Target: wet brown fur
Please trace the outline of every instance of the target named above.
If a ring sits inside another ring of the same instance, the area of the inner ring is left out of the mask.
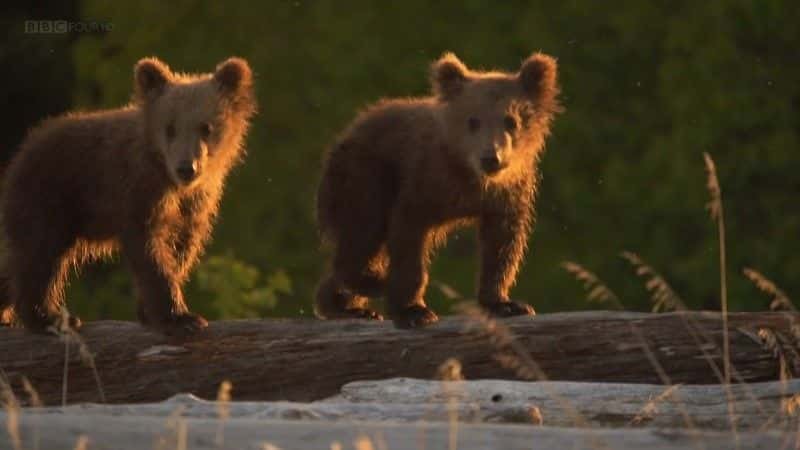
[[[414,327],[437,321],[436,315],[425,306],[424,297],[432,252],[454,227],[477,223],[481,254],[478,295],[481,305],[496,315],[534,314],[529,306],[508,300],[508,292],[515,281],[533,219],[533,207],[538,175],[536,167],[554,116],[559,112],[556,60],[546,55],[534,54],[525,61],[517,74],[471,71],[452,54],[446,54],[432,65],[432,97],[383,100],[361,112],[329,151],[318,192],[318,221],[324,239],[334,247],[331,273],[323,278],[317,292],[316,313],[324,318],[347,317],[381,318],[368,308],[368,298],[386,294],[388,312],[398,327]],[[491,176],[482,171],[480,157],[495,155],[506,167]],[[504,126],[508,120],[517,125],[511,132]],[[472,131],[472,121],[477,119],[482,126]]]
[[[120,109],[86,113],[72,113],[46,121],[30,132],[6,172],[1,206],[8,251],[4,277],[8,278],[7,288],[0,292],[0,317],[10,319],[12,310],[26,327],[43,331],[57,320],[64,299],[63,289],[69,270],[93,259],[107,257],[120,248],[134,276],[141,322],[170,334],[183,334],[205,326],[205,319],[189,312],[181,288],[209,238],[228,171],[242,157],[242,142],[255,109],[251,71],[245,60],[234,57],[220,64],[214,74],[189,75],[173,73],[165,64],[154,58],[141,59],[134,69],[134,102]],[[198,170],[192,182],[183,182],[176,175],[177,165],[188,162]]]

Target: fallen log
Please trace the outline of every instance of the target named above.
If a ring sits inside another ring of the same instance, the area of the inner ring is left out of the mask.
[[[728,389],[720,385],[657,385],[555,381],[527,382],[503,380],[441,381],[397,378],[384,380],[355,382],[344,385],[339,395],[314,402],[306,403],[279,401],[207,401],[188,394],[179,394],[159,403],[119,404],[90,404],[20,409],[22,415],[40,417],[43,424],[55,416],[136,417],[170,417],[179,412],[181,418],[219,418],[224,415],[225,420],[245,419],[359,423],[368,422],[445,422],[541,425],[547,426],[589,428],[643,428],[757,431],[797,432],[797,417],[786,406],[786,401],[800,394],[800,379],[731,385]]]
[[[241,415],[258,407],[261,417],[286,419],[304,412],[318,415],[327,419],[418,421],[423,420],[450,420],[453,415],[460,421],[471,422],[538,424],[562,427],[605,428],[640,427],[763,431],[768,430],[797,431],[797,418],[786,402],[800,394],[800,379],[780,381],[725,385],[660,385],[553,381],[531,382],[492,380],[446,382],[410,379],[375,380],[346,383],[339,395],[324,401],[307,404],[258,402],[244,402],[239,406]],[[193,413],[198,416],[203,407],[210,409],[219,402],[203,402]],[[115,408],[116,405],[99,405],[95,408]]]
[[[796,430],[785,432],[776,431],[744,432],[668,429],[598,429],[486,424],[410,423],[361,422],[357,423],[266,420],[257,418],[224,420],[212,418],[149,417],[94,415],[61,415],[43,416],[22,413],[16,431],[20,438],[20,448],[38,448],[52,450],[74,450],[82,443],[92,449],[137,450],[145,448],[166,449],[220,450],[263,449],[297,450],[339,448],[408,450],[456,448],[462,450],[500,449],[521,450],[581,449],[602,450],[687,450],[773,449],[792,448],[797,442]],[[1,448],[13,448],[7,433],[1,433],[0,441]],[[4,414],[0,413],[0,421],[5,422]]]
[[[186,341],[165,337],[130,322],[103,321],[86,324],[81,332],[81,343],[14,329],[0,330],[0,364],[15,393],[25,400],[23,377],[31,384],[45,405],[81,402],[133,403],[159,401],[181,392],[214,399],[223,380],[232,382],[234,400],[315,400],[335,395],[346,382],[400,377],[433,378],[441,364],[451,358],[458,360],[466,379],[539,379],[662,384],[676,383],[717,384],[722,378],[722,323],[719,313],[689,312],[658,314],[595,311],[522,317],[495,322],[475,317],[448,318],[433,327],[420,330],[395,330],[389,322],[285,320],[240,320],[213,322],[207,329]],[[790,326],[799,316],[795,313],[730,313],[729,320],[731,359],[735,382],[775,381],[779,376],[779,364],[772,349],[765,349],[756,336],[758,329],[767,328],[782,336],[791,336]]]

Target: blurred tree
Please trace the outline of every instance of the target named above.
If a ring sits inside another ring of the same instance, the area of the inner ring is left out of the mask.
[[[531,301],[540,312],[587,308],[580,286],[558,267],[562,260],[576,260],[602,277],[631,309],[647,309],[646,291],[617,253],[624,249],[633,250],[658,269],[693,307],[717,308],[716,231],[704,208],[707,197],[701,152],[709,151],[717,161],[727,216],[731,304],[734,309],[762,309],[768,301],[737,274],[744,265],[756,267],[791,293],[800,293],[800,250],[796,235],[800,219],[797,143],[800,102],[799,9],[787,1],[620,1],[613,4],[582,1],[437,2],[303,1],[242,2],[108,2],[85,0],[80,7],[82,19],[112,21],[113,31],[104,35],[81,35],[73,48],[76,74],[73,107],[86,109],[121,105],[131,96],[131,67],[139,57],[157,55],[180,71],[207,71],[230,54],[246,57],[254,66],[261,109],[248,142],[249,157],[230,179],[213,245],[188,290],[189,303],[212,317],[265,312],[253,303],[275,301],[256,295],[272,283],[260,274],[284,273],[292,282],[292,291],[274,290],[277,305],[269,315],[307,315],[324,258],[314,223],[314,197],[323,151],[359,109],[383,96],[426,95],[428,64],[445,50],[455,51],[470,66],[512,70],[532,51],[540,50],[559,57],[566,113],[559,118],[542,164],[543,175],[530,254],[513,295]],[[466,230],[454,236],[434,264],[432,276],[470,297],[476,268],[473,232]],[[129,304],[130,285],[113,265],[73,286],[70,304],[106,303]],[[441,313],[450,305],[434,287],[428,298]],[[129,317],[133,307],[123,307],[106,309],[111,317]],[[5,43],[6,52],[31,43],[32,36]]]
[[[3,100],[5,104],[0,137],[0,168],[4,167],[28,130],[45,117],[61,113],[69,109],[71,104],[74,79],[73,58],[71,47],[76,35],[68,33],[38,33],[26,28],[26,20],[56,20],[75,21],[78,15],[77,1],[69,0],[48,6],[35,2],[7,2],[1,7],[0,26],[4,34],[0,48],[0,82],[3,87]]]

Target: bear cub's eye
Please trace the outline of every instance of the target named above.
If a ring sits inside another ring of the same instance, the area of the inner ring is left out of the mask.
[[[514,117],[510,115],[506,115],[504,118],[504,127],[507,132],[515,132],[518,126],[517,120]]]
[[[201,138],[205,140],[206,139],[210,136],[212,130],[212,126],[208,123],[202,123],[199,130]]]
[[[468,119],[468,127],[471,132],[475,132],[479,130],[481,124],[479,119],[474,117],[472,117]]]
[[[166,128],[166,135],[167,139],[171,141],[175,136],[176,132],[174,123],[169,123]]]

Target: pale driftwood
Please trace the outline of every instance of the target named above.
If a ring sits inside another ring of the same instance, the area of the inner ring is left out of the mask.
[[[798,420],[785,409],[785,402],[795,395],[800,394],[800,379],[732,385],[727,389],[722,385],[662,385],[572,382],[526,382],[498,380],[443,382],[425,380],[396,379],[390,380],[353,382],[344,386],[340,395],[329,400],[354,405],[386,404],[410,417],[409,411],[419,411],[422,419],[425,407],[440,413],[456,410],[465,421],[485,421],[533,423],[540,416],[543,424],[552,426],[633,427],[694,428],[728,430],[735,428],[741,430],[796,430]],[[531,411],[535,408],[539,412],[532,417]],[[442,414],[440,418],[447,420],[449,416]]]
[[[697,449],[709,450],[794,448],[796,434],[787,432],[727,432],[692,430],[634,429],[582,429],[541,426],[499,425],[494,424],[402,423],[360,422],[351,423],[260,420],[239,418],[223,421],[207,418],[121,417],[89,415],[41,416],[23,413],[17,430],[23,449],[74,450],[79,439],[86,439],[90,450],[190,449],[195,450],[300,450],[336,448],[331,445],[338,442],[344,450],[359,449],[419,450],[456,448],[460,450],[494,449],[515,450],[589,449],[596,450],[676,450]],[[14,449],[8,433],[0,434],[0,448]],[[353,445],[358,438],[370,440],[370,444]],[[0,422],[6,423],[5,414],[0,414]]]
[[[448,422],[455,420],[465,423],[509,423],[566,427],[644,427],[731,430],[734,423],[737,430],[762,431],[767,430],[796,431],[797,419],[783,408],[783,401],[800,392],[800,380],[756,383],[730,386],[731,403],[724,387],[717,385],[688,385],[666,386],[634,384],[567,382],[528,382],[493,380],[446,382],[400,378],[386,380],[349,383],[342,388],[341,394],[321,401],[309,403],[283,402],[227,402],[205,401],[189,394],[181,394],[159,403],[106,405],[102,404],[84,404],[64,407],[28,408],[24,412],[42,417],[83,415],[125,417],[167,417],[179,410],[183,418],[218,418],[222,411],[230,419],[333,421],[353,423],[361,421],[384,422]]]
[[[520,379],[546,374],[548,379],[646,383],[718,383],[721,366],[721,321],[718,313],[698,313],[644,314],[623,312],[586,312],[523,317],[501,321],[500,327],[488,332],[484,322],[470,318],[449,318],[426,330],[395,330],[389,322],[286,320],[249,320],[216,322],[191,340],[179,341],[148,331],[133,322],[89,322],[80,333],[92,353],[106,401],[120,403],[159,401],[183,391],[205,398],[215,398],[220,381],[231,380],[236,400],[316,400],[336,394],[341,386],[352,381],[399,377],[432,378],[440,364],[452,357],[460,361],[467,379],[489,378]],[[65,345],[53,336],[32,335],[22,330],[0,330],[0,365],[22,399],[22,377],[27,377],[47,405],[61,403]],[[774,380],[778,375],[778,364],[771,351],[764,350],[753,336],[759,327],[767,327],[789,336],[790,321],[798,316],[787,313],[739,313],[730,315],[731,361],[736,370],[735,379],[748,382]],[[67,402],[96,402],[102,400],[92,370],[81,360],[77,347],[71,346],[67,395]],[[521,362],[522,370],[506,368],[498,362],[498,355],[506,362]],[[508,334],[515,336],[513,346],[507,343]]]

